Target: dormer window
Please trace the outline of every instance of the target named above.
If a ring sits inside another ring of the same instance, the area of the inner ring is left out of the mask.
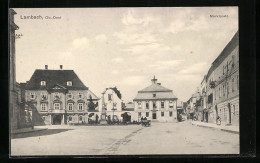
[[[72,86],[72,81],[67,81],[67,86]]]
[[[41,81],[40,85],[41,83],[41,86],[46,86],[46,81]]]

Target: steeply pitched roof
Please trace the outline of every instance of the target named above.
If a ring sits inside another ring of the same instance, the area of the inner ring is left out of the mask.
[[[44,90],[53,88],[55,85],[59,85],[68,89],[69,90],[88,90],[88,87],[85,86],[73,70],[44,70],[36,69],[34,73],[29,81],[26,85],[26,89],[29,90]],[[42,81],[44,81],[46,82],[46,86],[41,86],[40,82]],[[72,86],[67,86],[67,81],[71,81],[72,82]]]
[[[238,46],[239,42],[239,35],[238,30],[231,40],[226,46],[217,58],[215,59],[210,68],[207,75],[207,80],[209,77],[216,68],[223,62],[234,49]]]
[[[139,91],[138,92],[138,93],[153,92],[171,92],[173,91],[160,85],[156,83],[153,83],[153,84]]]

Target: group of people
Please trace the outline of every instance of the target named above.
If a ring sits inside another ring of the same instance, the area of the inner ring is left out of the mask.
[[[141,122],[143,120],[147,120],[147,117],[143,117],[145,118],[141,117]]]

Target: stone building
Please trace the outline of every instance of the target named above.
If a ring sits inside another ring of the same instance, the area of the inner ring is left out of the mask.
[[[134,108],[135,116],[132,118],[140,122],[141,117],[146,117],[154,121],[168,122],[177,121],[177,98],[173,93],[173,91],[169,89],[162,86],[161,83],[157,83],[157,78],[156,80],[155,77],[150,81],[153,81],[151,85],[139,91],[137,95],[133,101],[134,101]]]
[[[108,117],[110,117],[111,121],[114,117],[114,120],[117,120],[122,121],[122,116],[121,118],[122,110],[122,102],[121,98],[122,96],[119,90],[115,87],[110,87],[112,88],[106,88],[104,92],[103,90],[102,97],[103,103],[107,118]],[[100,112],[102,111],[102,107],[99,108]]]
[[[208,72],[207,77],[207,106],[209,113],[209,122],[216,123],[217,115],[222,119],[222,124],[231,125],[239,125],[239,45],[238,47],[239,41],[239,36],[238,31],[226,46],[221,53],[215,60],[212,64]]]
[[[45,69],[36,69],[31,78],[27,83],[25,89],[25,98],[27,103],[32,104],[36,109],[38,111],[32,114],[37,114],[39,115],[35,122],[36,123],[42,120],[46,124],[67,124],[88,123],[88,103],[90,95],[95,104],[97,104],[96,108],[98,109],[98,105],[97,101],[99,100],[89,88],[84,85],[76,74],[73,70],[64,70],[61,64],[59,70],[49,70],[47,65],[45,65]]]
[[[16,81],[16,64],[15,41],[15,30],[18,30],[19,28],[14,22],[14,15],[17,14],[13,9],[10,9],[9,12],[9,51],[10,49],[9,54],[9,110],[10,126],[11,132],[16,129],[18,128],[19,111],[18,100],[18,95]]]

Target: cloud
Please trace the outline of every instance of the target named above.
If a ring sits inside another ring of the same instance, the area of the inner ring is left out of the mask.
[[[156,42],[157,40],[154,35],[151,34],[147,32],[145,33],[138,33],[135,31],[120,31],[122,32],[117,32],[112,35],[116,37],[117,37],[119,41],[119,44],[127,45],[140,44],[144,44]]]
[[[171,69],[181,64],[184,60],[169,60],[165,61],[158,61],[150,65],[149,66],[149,67],[154,69],[161,70]]]
[[[130,46],[126,51],[131,52],[131,54],[138,55],[143,55],[150,54],[148,55],[155,54],[166,52],[171,50],[171,48],[170,47],[165,45],[161,43],[149,43],[151,44],[146,44]]]
[[[206,70],[208,70],[208,63],[202,62],[200,63],[199,63],[191,65],[187,68],[180,71],[179,74],[185,74],[183,75],[188,74],[194,75],[196,74],[200,74]]]
[[[106,35],[102,34],[98,35],[95,37],[96,40],[101,41],[106,41],[107,39]]]
[[[149,16],[148,15],[141,17],[139,14],[137,17],[136,10],[132,9],[128,9],[127,13],[123,15],[122,22],[123,24],[128,25],[138,25],[147,26],[148,24],[157,20],[155,17]]]
[[[123,79],[122,80],[120,83],[123,85],[130,86],[139,85],[144,81],[144,77],[142,76],[129,76],[127,77],[126,77]]]
[[[80,49],[89,47],[89,40],[85,37],[81,37],[83,38],[78,38],[74,40],[73,41],[72,43],[74,48],[80,48]]]
[[[120,57],[115,57],[117,58],[113,58],[112,61],[113,62],[120,63],[124,61],[124,59]]]

